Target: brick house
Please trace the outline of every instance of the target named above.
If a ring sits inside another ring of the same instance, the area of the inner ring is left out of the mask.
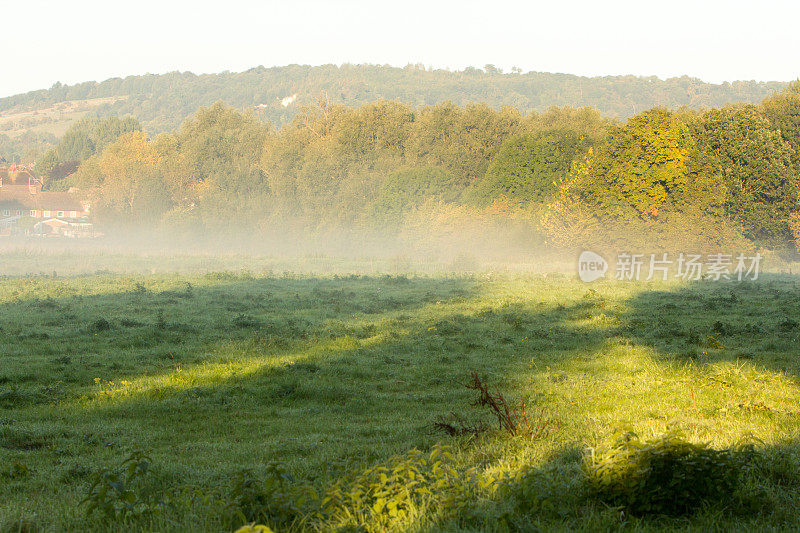
[[[86,233],[91,229],[89,204],[80,200],[69,192],[42,191],[42,183],[32,175],[29,169],[22,167],[0,168],[0,235],[9,235],[17,232],[18,222],[25,217],[33,218],[36,222],[34,226],[36,234],[59,234],[73,236]],[[72,229],[81,231],[70,231]]]

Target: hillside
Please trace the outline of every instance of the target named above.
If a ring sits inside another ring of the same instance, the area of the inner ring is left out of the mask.
[[[195,75],[191,72],[133,76],[67,86],[58,83],[50,88],[0,99],[0,114],[6,117],[52,108],[60,103],[69,102],[71,107],[84,100],[91,100],[93,111],[101,115],[130,114],[137,118],[146,130],[152,133],[172,130],[199,108],[221,100],[234,107],[253,110],[263,119],[279,125],[291,119],[299,107],[326,93],[332,102],[356,106],[379,99],[397,100],[416,106],[433,104],[448,100],[460,105],[472,102],[484,102],[494,107],[512,106],[522,111],[543,110],[551,106],[591,106],[610,117],[627,118],[654,106],[702,108],[720,106],[730,102],[756,102],[785,87],[787,83],[744,81],[711,85],[695,78],[683,77],[664,80],[655,77],[611,76],[591,78],[565,74],[530,72],[503,73],[489,65],[481,69],[469,68],[463,71],[430,70],[412,64],[404,68],[374,65],[290,65],[271,68],[257,67],[244,72]],[[65,126],[48,122],[48,130],[64,132]],[[64,121],[74,120],[67,114]]]

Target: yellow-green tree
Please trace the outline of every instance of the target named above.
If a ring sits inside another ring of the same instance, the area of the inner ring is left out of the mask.
[[[542,222],[553,242],[574,243],[585,233],[588,240],[601,240],[607,243],[652,243],[653,236],[659,234],[670,237],[670,232],[660,232],[664,227],[672,224],[675,230],[672,234],[702,229],[697,226],[699,220],[707,221],[709,237],[714,240],[719,233],[715,220],[721,216],[725,195],[725,188],[719,175],[710,173],[687,124],[680,115],[663,109],[653,109],[630,119],[626,125],[613,131],[602,145],[575,164],[571,173],[561,184],[559,193],[549,207]]]
[[[91,158],[80,167],[75,180],[94,201],[96,214],[106,223],[127,223],[147,226],[155,223],[170,207],[170,198],[160,170],[160,160],[156,148],[148,139],[145,133],[138,131],[122,135],[99,154]]]

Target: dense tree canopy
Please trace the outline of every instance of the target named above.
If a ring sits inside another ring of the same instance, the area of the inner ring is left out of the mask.
[[[122,134],[141,130],[140,123],[131,117],[120,118],[113,116],[106,118],[85,118],[73,124],[65,133],[59,141],[57,145],[45,152],[36,162],[36,172],[46,178],[57,178],[56,174],[51,176],[52,171],[61,165],[82,161],[101,151],[104,147],[118,138]]]
[[[711,241],[719,238],[719,228],[712,228],[710,223],[703,229],[697,225],[705,220],[710,222],[721,216],[725,190],[721,177],[713,172],[707,172],[706,158],[698,148],[685,116],[657,107],[629,120],[626,125],[613,131],[603,143],[576,164],[568,179],[563,181],[557,198],[549,207],[545,223],[556,242],[579,242],[583,232],[604,243],[636,243],[640,246],[667,238],[665,227],[678,234],[693,231],[705,232]]]
[[[747,237],[774,246],[787,242],[791,234],[787,223],[789,215],[798,209],[798,193],[800,182],[797,169],[792,162],[795,154],[790,144],[784,140],[780,130],[771,129],[769,120],[752,105],[709,110],[700,120],[698,137],[703,152],[713,157],[713,162],[722,177],[727,193],[725,203],[728,216],[743,226]]]
[[[125,132],[82,163],[77,173],[65,181],[96,201],[99,219],[165,229],[210,232],[257,232],[289,227],[315,232],[344,228],[423,236],[442,230],[451,235],[460,228],[477,239],[483,231],[513,232],[529,242],[545,239],[552,245],[573,246],[594,242],[617,246],[627,245],[708,247],[734,243],[788,250],[800,235],[799,179],[793,130],[795,88],[757,105],[734,105],[702,112],[654,108],[638,114],[621,125],[590,109],[554,108],[545,112],[523,114],[511,108],[496,110],[481,104],[460,106],[447,102],[417,109],[401,103],[381,100],[355,108],[333,103],[326,97],[304,107],[291,122],[275,130],[252,115],[218,103],[202,109],[175,131],[150,138],[140,131]],[[105,129],[85,124],[54,152],[84,156],[125,127],[136,130],[134,122],[112,122]],[[111,131],[107,136],[84,134],[80,131]]]
[[[529,133],[513,136],[506,140],[490,165],[484,178],[476,187],[473,195],[479,205],[487,205],[497,198],[501,196],[531,204],[543,204],[550,200],[557,188],[557,184],[569,171],[575,157],[586,149],[577,133],[567,130],[556,130],[534,134]]]
[[[791,147],[793,151],[792,160],[795,167],[800,168],[800,80],[790,85],[787,90],[764,100],[761,105],[764,114],[770,122],[771,128],[780,133],[782,137]]]
[[[385,179],[372,206],[372,210],[377,221],[383,224],[397,224],[401,222],[404,215],[431,199],[442,200],[446,202],[452,202],[458,200],[459,190],[455,185],[452,175],[440,167],[432,166],[423,166],[404,169],[393,172]]]
[[[159,168],[161,161],[157,150],[143,132],[131,132],[123,135],[107,146],[103,152],[89,159],[81,167],[75,178],[78,185],[89,191],[101,219],[107,222],[118,223],[134,219],[145,225],[156,221],[169,209],[169,199],[162,175]]]
[[[715,191],[719,186],[711,177],[694,172],[690,160],[696,152],[696,145],[687,126],[678,115],[663,109],[653,109],[630,119],[627,124],[612,135],[595,156],[590,174],[592,187],[586,191],[594,197],[599,212],[624,221],[641,221],[648,222],[658,218],[662,211],[672,211],[690,206],[706,207],[714,203]]]

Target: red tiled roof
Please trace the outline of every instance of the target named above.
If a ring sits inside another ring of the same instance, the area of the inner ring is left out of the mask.
[[[68,192],[58,192],[42,191],[31,193],[33,189],[26,184],[24,185],[18,184],[8,185],[4,183],[0,188],[0,209],[12,209],[63,211],[74,211],[83,212],[84,210],[80,202]]]

